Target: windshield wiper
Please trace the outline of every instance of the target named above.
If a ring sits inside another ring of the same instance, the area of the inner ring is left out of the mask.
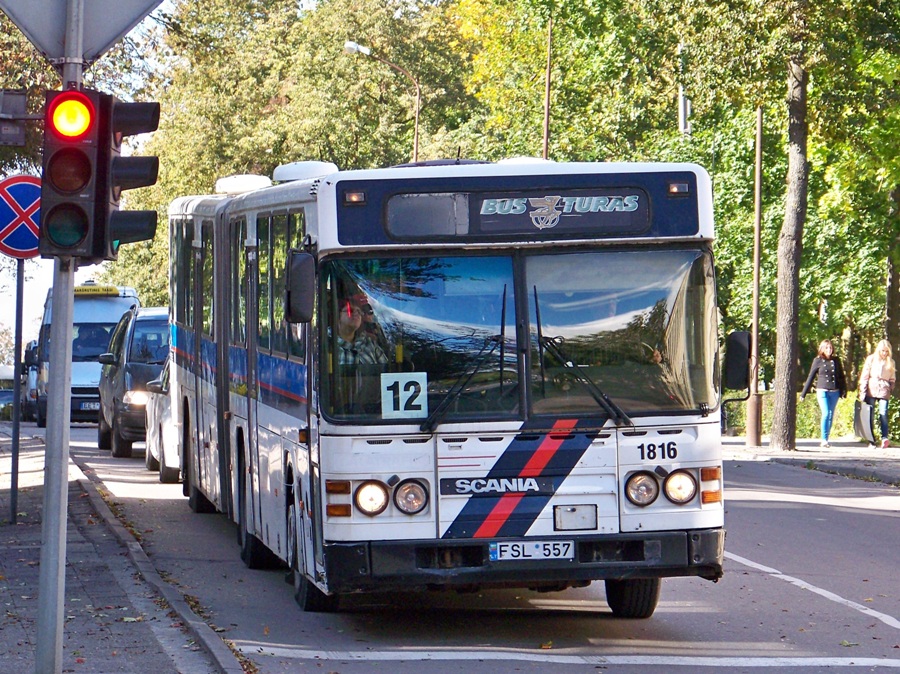
[[[476,362],[471,372],[463,372],[457,379],[444,397],[427,418],[420,426],[420,432],[432,432],[436,426],[445,415],[450,406],[459,396],[472,379],[480,370],[503,340],[503,335],[492,335],[486,339],[484,344],[475,356]]]
[[[572,361],[562,349],[563,337],[552,338],[546,337],[540,337],[540,342],[543,349],[552,355],[566,368],[571,370],[575,378],[586,388],[601,407],[614,419],[617,426],[628,425],[633,427],[633,423],[626,413],[603,392],[592,379],[585,374],[580,366]]]
[[[541,394],[546,397],[545,382],[544,351],[550,352],[564,367],[572,370],[575,377],[585,387],[600,406],[614,419],[617,426],[626,425],[633,426],[634,424],[624,411],[609,398],[607,394],[602,391],[593,380],[586,375],[563,351],[561,346],[564,341],[562,337],[549,338],[543,335],[538,292],[536,284],[533,291],[535,306],[535,316],[537,325],[540,373],[541,377]]]

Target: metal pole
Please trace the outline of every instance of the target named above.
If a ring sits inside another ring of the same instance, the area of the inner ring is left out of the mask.
[[[550,113],[551,79],[552,53],[552,15],[548,20],[547,48],[546,50],[547,58],[546,62],[545,85],[544,115],[543,126],[543,148],[542,157],[549,160],[549,135]]]
[[[14,391],[11,452],[12,451],[11,487],[10,502],[10,523],[17,524],[17,517],[18,476],[19,460],[21,404],[21,375],[23,371],[22,362],[22,311],[24,283],[24,259],[19,258],[17,262],[17,275],[15,321],[14,352]]]
[[[421,103],[421,92],[419,84],[414,78],[413,81],[416,91],[415,115],[414,130],[414,142],[413,163],[418,162],[419,148],[419,119]]]
[[[753,294],[752,298],[753,308],[750,362],[751,367],[750,378],[750,396],[747,403],[746,445],[752,447],[761,447],[762,403],[758,389],[759,359],[759,327],[761,231],[761,201],[763,110],[761,105],[757,107],[755,180],[755,209],[753,271]]]
[[[60,257],[55,260],[50,343],[49,389],[47,403],[47,424],[42,522],[42,543],[40,563],[35,674],[57,674],[62,671],[67,519],[69,427],[71,394],[71,372],[74,276],[74,263],[72,257]],[[81,88],[83,73],[83,32],[84,0],[68,0],[64,57],[61,70],[63,88]]]

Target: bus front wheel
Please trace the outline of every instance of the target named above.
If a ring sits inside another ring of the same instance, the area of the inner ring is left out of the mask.
[[[295,600],[304,612],[317,612],[324,613],[337,612],[339,605],[339,595],[327,595],[320,590],[309,580],[301,569],[300,558],[301,552],[298,531],[299,522],[297,515],[296,506],[292,499],[288,514],[288,539],[292,542],[291,551],[290,566],[293,579]]]
[[[605,581],[607,603],[615,616],[622,618],[644,619],[652,616],[658,603],[662,581],[658,578],[640,578],[636,579],[615,580],[609,579]]]

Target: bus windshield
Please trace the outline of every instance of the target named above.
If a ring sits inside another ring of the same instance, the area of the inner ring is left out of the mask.
[[[433,425],[426,420],[459,421],[562,414],[607,417],[615,409],[617,417],[710,410],[718,404],[716,320],[711,256],[699,250],[604,251],[463,257],[402,257],[330,260],[323,265],[323,409],[330,418],[352,422],[403,421]],[[516,318],[527,311],[527,323]]]

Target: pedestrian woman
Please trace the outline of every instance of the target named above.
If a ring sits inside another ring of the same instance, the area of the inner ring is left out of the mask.
[[[874,352],[866,358],[859,381],[859,393],[860,399],[874,406],[876,401],[881,434],[881,447],[886,449],[889,445],[889,434],[887,410],[889,401],[895,384],[896,370],[890,342],[882,339],[877,345]]]
[[[829,438],[833,421],[834,411],[840,398],[846,397],[847,392],[844,372],[839,358],[834,353],[834,348],[832,342],[826,339],[821,342],[818,348],[818,354],[813,361],[808,377],[801,393],[801,400],[806,396],[815,380],[817,398],[821,412],[821,446],[826,448],[830,447]]]

